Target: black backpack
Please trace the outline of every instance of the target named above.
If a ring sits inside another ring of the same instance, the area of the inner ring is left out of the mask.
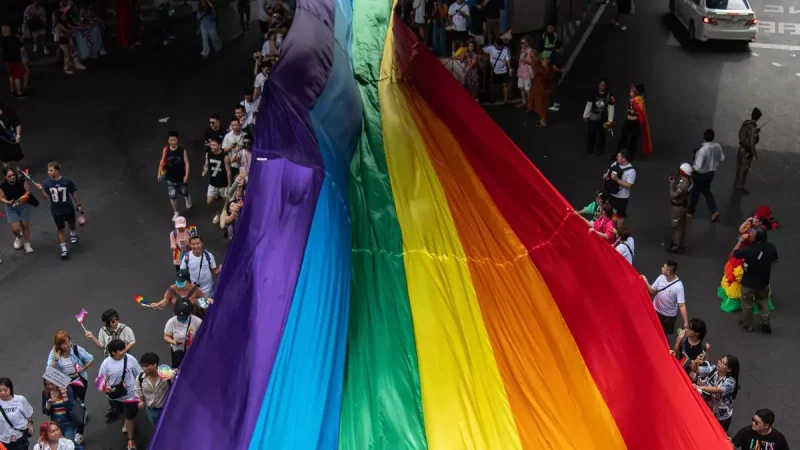
[[[634,169],[632,165],[625,168],[621,168],[618,163],[615,163],[608,169],[607,174],[610,177],[604,181],[604,187],[606,191],[610,194],[616,194],[620,191],[621,187],[616,181],[611,178],[612,173],[617,173],[617,179],[622,179],[623,173],[631,169]]]

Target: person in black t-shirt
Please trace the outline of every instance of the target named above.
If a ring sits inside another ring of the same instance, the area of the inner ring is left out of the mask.
[[[478,3],[482,7],[483,19],[485,19],[485,26],[483,27],[485,31],[485,42],[492,42],[494,38],[500,37],[501,31],[501,27],[502,13],[505,7],[505,0],[483,0]]]
[[[775,416],[773,411],[765,408],[755,412],[753,417],[751,426],[745,427],[739,430],[731,440],[733,447],[743,450],[790,450],[789,445],[784,435],[773,427]]]
[[[190,168],[188,155],[185,149],[179,145],[179,134],[173,130],[168,133],[168,145],[163,149],[162,156],[159,166],[158,179],[159,182],[166,182],[168,189],[168,193],[173,210],[173,221],[180,216],[177,204],[177,197],[178,193],[184,197],[186,209],[191,208],[192,202],[188,190],[189,168]]]
[[[10,162],[21,162],[24,156],[20,147],[22,126],[18,116],[0,101],[0,163],[4,167]]]
[[[763,229],[759,229],[755,232],[753,244],[745,248],[738,249],[733,252],[733,257],[744,260],[742,280],[741,300],[740,327],[752,332],[753,312],[753,304],[758,304],[762,321],[761,330],[767,334],[771,333],[768,301],[770,293],[770,277],[772,264],[778,262],[778,253],[776,247],[771,243],[767,241],[767,232]]]
[[[222,140],[212,136],[210,143],[210,149],[206,152],[205,163],[203,168],[202,177],[209,175],[209,183],[207,191],[207,204],[211,204],[218,199],[226,199],[227,195],[227,191],[232,182],[231,164],[229,156],[222,151]],[[215,224],[219,223],[220,215],[216,214],[212,221]]]
[[[10,90],[19,99],[27,98],[24,92],[28,90],[28,73],[23,60],[23,47],[21,39],[14,33],[9,25],[3,23],[2,28],[2,38],[0,42],[2,49],[3,56],[6,66],[9,80]]]
[[[221,128],[221,123],[219,115],[215,113],[210,116],[209,121],[209,127],[207,127],[204,133],[204,145],[207,150],[210,146],[210,140],[213,136],[217,138],[222,142],[227,131]]]

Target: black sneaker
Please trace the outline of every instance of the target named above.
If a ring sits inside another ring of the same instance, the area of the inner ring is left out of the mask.
[[[739,321],[738,323],[741,328],[749,332],[753,332],[753,330],[752,326],[748,326],[743,323],[745,322]]]
[[[77,244],[79,240],[77,235],[75,234],[71,234],[69,238],[71,244]]]
[[[769,321],[765,321],[761,326],[761,331],[765,333],[766,334],[771,334],[772,330]]]
[[[64,260],[68,259],[68,251],[66,249],[62,249],[61,252],[61,259]]]

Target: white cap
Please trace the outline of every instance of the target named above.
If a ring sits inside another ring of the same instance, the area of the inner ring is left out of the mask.
[[[177,216],[174,221],[176,229],[181,228],[186,228],[186,223],[187,225],[186,219],[182,216]]]
[[[690,164],[688,163],[684,163],[680,165],[679,169],[688,176],[691,176],[692,172],[692,168]]]

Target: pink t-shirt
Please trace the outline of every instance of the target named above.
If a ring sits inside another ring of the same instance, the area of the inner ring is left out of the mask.
[[[175,265],[180,265],[181,263],[183,253],[189,249],[189,245],[190,235],[187,229],[182,232],[182,233],[176,229],[170,232],[170,244],[173,255],[173,261]]]
[[[600,216],[595,220],[594,225],[594,229],[600,232],[606,236],[607,241],[613,244],[615,237],[613,232],[614,224],[614,220],[605,216]]]

